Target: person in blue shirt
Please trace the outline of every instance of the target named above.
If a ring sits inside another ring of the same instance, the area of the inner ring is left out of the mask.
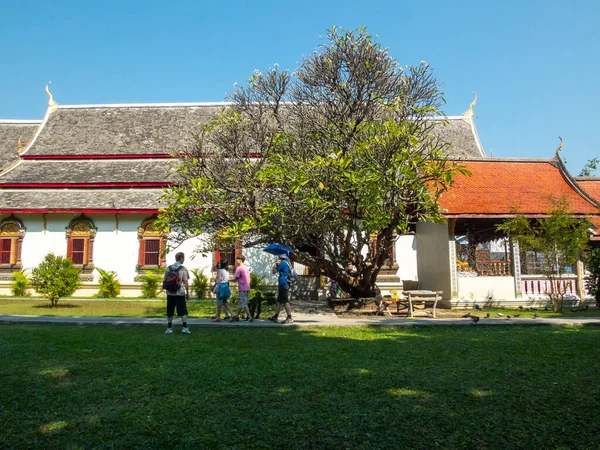
[[[288,255],[281,255],[275,263],[272,270],[273,274],[278,274],[278,290],[276,310],[274,315],[269,320],[276,323],[278,322],[278,317],[284,304],[287,315],[287,318],[282,323],[286,324],[293,323],[291,307],[289,300],[289,293],[290,287],[287,279],[291,269],[291,264],[287,256]]]

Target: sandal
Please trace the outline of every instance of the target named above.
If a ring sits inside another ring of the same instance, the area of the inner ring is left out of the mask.
[[[221,319],[219,318],[214,318],[213,317],[212,322],[221,322]]]

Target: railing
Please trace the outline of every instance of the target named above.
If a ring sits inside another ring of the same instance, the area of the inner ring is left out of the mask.
[[[531,296],[548,295],[547,293],[552,291],[552,284],[554,288],[554,292],[563,292],[567,295],[577,295],[577,279],[576,275],[565,275],[560,279],[551,281],[540,275],[538,276],[532,275],[530,276],[522,276],[521,289],[522,294],[526,296]]]

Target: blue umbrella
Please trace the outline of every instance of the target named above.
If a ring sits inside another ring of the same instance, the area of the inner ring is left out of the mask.
[[[289,247],[281,244],[275,244],[277,243],[273,244],[270,244],[266,246],[263,250],[263,251],[276,256],[286,255],[287,256],[294,254],[293,250]]]

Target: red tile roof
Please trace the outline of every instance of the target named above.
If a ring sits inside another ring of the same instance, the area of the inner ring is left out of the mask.
[[[512,160],[491,159],[462,161],[472,176],[457,174],[452,188],[441,196],[440,207],[447,217],[488,217],[512,215],[513,211],[528,215],[543,215],[552,209],[551,196],[557,199],[564,197],[568,200],[571,210],[577,214],[599,214],[599,210],[593,199],[579,188],[558,160]]]

